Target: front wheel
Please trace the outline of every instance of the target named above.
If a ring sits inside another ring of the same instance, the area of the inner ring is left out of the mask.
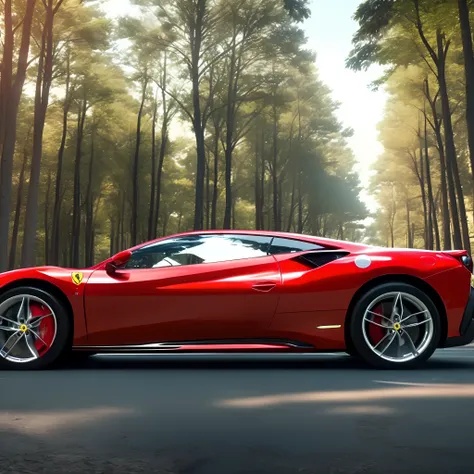
[[[20,287],[8,291],[0,296],[0,369],[42,369],[52,365],[63,355],[69,344],[71,329],[71,321],[67,312],[60,301],[48,292],[32,287]]]
[[[433,353],[438,345],[440,337],[440,316],[431,299],[422,291],[411,285],[403,283],[385,283],[370,290],[356,303],[350,325],[350,333],[353,346],[356,352],[369,364],[379,368],[411,368],[419,366],[427,360]]]

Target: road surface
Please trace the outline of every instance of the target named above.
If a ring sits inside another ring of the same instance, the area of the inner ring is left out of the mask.
[[[218,355],[112,356],[98,356],[79,366],[61,370],[41,372],[0,372],[0,473],[44,474],[67,473],[265,474],[374,473],[452,474],[474,472],[474,347],[438,351],[423,371],[378,371],[366,368],[345,355],[275,356]]]

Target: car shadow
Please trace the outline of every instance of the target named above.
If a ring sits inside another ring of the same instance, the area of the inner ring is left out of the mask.
[[[95,355],[84,361],[64,364],[55,370],[125,370],[129,369],[152,370],[281,370],[349,370],[378,371],[359,359],[343,354],[319,354],[265,355],[259,354],[253,355],[245,354],[207,354],[139,355]],[[474,368],[474,356],[470,358],[463,357],[458,359],[454,357],[445,358],[439,353],[423,365],[410,371],[465,370]],[[399,368],[393,371],[400,372]]]

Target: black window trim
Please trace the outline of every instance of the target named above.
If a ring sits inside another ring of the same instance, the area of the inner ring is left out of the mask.
[[[269,249],[270,255],[282,255],[297,254],[309,252],[315,252],[317,251],[332,250],[319,243],[298,239],[291,237],[273,236],[270,244]],[[287,252],[276,254],[271,253],[271,248],[275,239],[279,239],[301,243],[311,245],[312,244],[319,247],[318,249],[312,249],[300,250],[293,252]]]

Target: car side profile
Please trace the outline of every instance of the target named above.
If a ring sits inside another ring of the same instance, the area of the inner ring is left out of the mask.
[[[190,232],[164,237],[121,252],[91,268],[72,269],[47,266],[21,269],[0,274],[0,368],[37,369],[49,367],[69,357],[102,353],[237,352],[346,352],[380,368],[415,367],[426,361],[437,348],[469,344],[474,338],[474,297],[471,288],[472,260],[466,251],[431,251],[407,249],[391,249],[291,233],[235,230]]]

